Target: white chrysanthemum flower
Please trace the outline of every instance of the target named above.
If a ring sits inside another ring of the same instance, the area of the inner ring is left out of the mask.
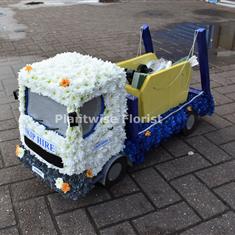
[[[61,189],[64,182],[62,178],[57,178],[55,184],[55,186],[59,189]]]
[[[22,148],[20,148],[20,151],[18,157],[21,158],[24,156],[25,150]]]

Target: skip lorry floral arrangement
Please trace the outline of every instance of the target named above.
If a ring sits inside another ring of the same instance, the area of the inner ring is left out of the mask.
[[[128,166],[143,162],[146,152],[174,134],[181,132],[188,134],[194,130],[198,117],[213,113],[214,104],[209,88],[205,86],[205,78],[201,78],[202,84],[202,90],[190,88],[192,69],[192,57],[174,63],[167,61],[159,60],[155,54],[148,51],[149,53],[115,64],[75,52],[58,54],[54,57],[26,66],[20,70],[18,79],[19,87],[18,94],[20,115],[19,122],[21,145],[16,147],[16,154],[22,162],[54,190],[67,197],[75,200],[85,195],[94,187],[97,182],[110,186],[119,181],[124,175]],[[81,117],[88,117],[89,122],[79,121]],[[130,117],[139,118],[136,123]],[[205,58],[204,54],[199,60]]]

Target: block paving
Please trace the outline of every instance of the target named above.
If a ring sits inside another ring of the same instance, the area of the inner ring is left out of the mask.
[[[201,1],[182,1],[140,1],[136,2],[130,1],[108,5],[104,7],[82,5],[78,6],[43,8],[17,11],[16,18],[28,26],[27,38],[17,41],[0,39],[0,50],[1,54],[0,63],[0,235],[49,234],[98,234],[102,235],[121,234],[149,234],[216,235],[235,235],[235,72],[235,62],[228,65],[218,66],[214,65],[211,71],[212,87],[216,102],[215,114],[211,117],[201,118],[197,130],[189,136],[178,135],[165,142],[147,154],[144,164],[130,168],[124,180],[109,189],[103,187],[99,185],[84,198],[78,201],[71,201],[64,199],[58,194],[52,191],[26,169],[21,164],[15,157],[15,146],[19,141],[19,136],[17,120],[19,115],[17,102],[13,98],[12,92],[17,86],[17,71],[27,63],[31,63],[60,52],[73,49],[77,51],[90,54],[114,61],[134,56],[138,45],[138,26],[145,20],[156,27],[175,21],[201,20],[191,11],[201,9],[208,9],[212,10],[217,8]],[[192,84],[198,84],[199,72],[194,71]],[[181,12],[188,11],[187,15],[176,16],[174,10]],[[210,20],[221,20],[220,15],[210,16]],[[1,7],[15,1],[3,0]],[[90,20],[86,19],[86,14],[90,14]],[[193,152],[192,156],[188,155],[189,150]],[[173,19],[167,17],[171,12]],[[64,20],[58,21],[62,15]],[[226,7],[220,10],[227,11]],[[132,17],[127,16],[128,11]],[[80,28],[78,22],[82,22]]]

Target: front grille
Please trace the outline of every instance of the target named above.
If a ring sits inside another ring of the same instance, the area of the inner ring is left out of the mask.
[[[63,168],[63,163],[61,158],[57,156],[46,151],[42,148],[36,144],[28,138],[25,136],[24,135],[25,144],[33,151],[46,161],[51,164],[60,168]]]

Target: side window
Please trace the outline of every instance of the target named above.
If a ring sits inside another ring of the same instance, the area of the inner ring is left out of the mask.
[[[82,118],[82,124],[83,137],[85,138],[91,134],[93,132],[96,125],[99,121],[100,119],[100,115],[103,113],[104,109],[104,101],[102,96],[98,96],[100,97],[96,97],[85,103],[83,105],[80,109],[80,115]]]

